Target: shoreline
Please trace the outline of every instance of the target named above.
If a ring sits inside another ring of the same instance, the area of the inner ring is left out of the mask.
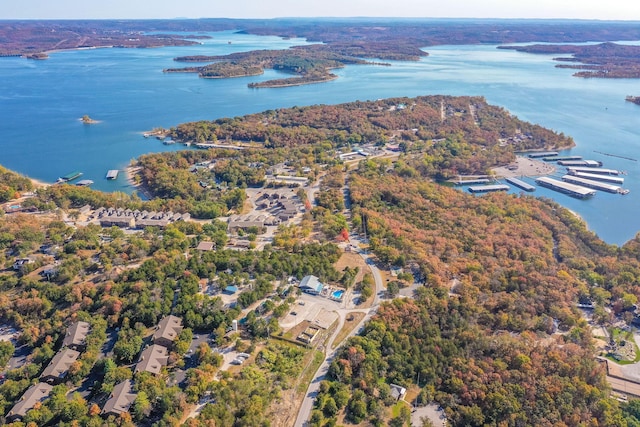
[[[128,165],[124,170],[126,179],[129,186],[134,189],[135,192],[139,193],[139,194],[143,200],[152,200],[153,198],[146,187],[142,184],[137,182],[135,178],[138,173],[142,168],[139,166],[134,166]]]

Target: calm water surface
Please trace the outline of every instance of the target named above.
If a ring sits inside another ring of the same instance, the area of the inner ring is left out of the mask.
[[[84,172],[83,178],[95,180],[94,188],[106,191],[131,191],[122,175],[115,181],[105,181],[107,169],[122,169],[134,158],[146,152],[184,149],[181,145],[165,146],[153,138],[144,139],[142,133],[157,126],[170,127],[186,121],[244,115],[269,109],[322,103],[326,104],[391,97],[439,94],[484,96],[490,103],[502,106],[521,118],[572,136],[578,145],[570,153],[602,161],[606,167],[627,170],[625,186],[632,192],[625,196],[600,192],[592,199],[583,202],[541,187],[533,194],[552,198],[581,215],[601,238],[611,243],[622,244],[640,231],[640,165],[636,162],[596,154],[596,150],[640,159],[640,107],[624,101],[626,95],[640,95],[640,83],[636,80],[579,79],[571,77],[572,71],[554,68],[551,55],[533,55],[497,49],[493,46],[443,46],[426,49],[431,55],[416,63],[394,62],[392,67],[351,66],[335,71],[341,78],[328,83],[276,89],[248,89],[247,83],[280,77],[278,72],[267,70],[263,76],[221,80],[201,79],[194,74],[164,74],[161,69],[179,66],[171,58],[184,55],[214,55],[254,49],[281,48],[306,43],[296,39],[288,40],[223,32],[211,34],[214,38],[192,47],[148,49],[99,49],[53,53],[47,61],[30,61],[18,58],[0,58],[0,164],[35,178],[51,182],[59,176],[75,170]],[[102,122],[87,127],[78,120],[84,113]]]

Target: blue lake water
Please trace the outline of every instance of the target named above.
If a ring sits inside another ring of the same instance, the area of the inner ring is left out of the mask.
[[[640,107],[624,101],[626,95],[640,95],[640,81],[633,80],[582,79],[571,77],[572,70],[554,68],[551,55],[533,55],[497,49],[493,46],[442,46],[425,49],[431,54],[418,62],[393,62],[391,67],[352,65],[334,72],[340,77],[328,83],[276,89],[249,89],[246,83],[276,78],[280,73],[268,70],[262,76],[231,79],[200,79],[194,74],[164,74],[161,69],[179,66],[172,58],[185,55],[214,55],[254,49],[281,48],[306,43],[298,39],[287,40],[223,32],[197,46],[150,49],[98,49],[52,53],[47,61],[34,61],[17,58],[0,58],[0,164],[37,179],[53,182],[57,177],[76,170],[84,172],[83,178],[95,180],[94,188],[106,191],[131,191],[122,173],[116,181],[105,180],[106,170],[125,168],[132,159],[146,152],[185,149],[180,145],[165,146],[153,138],[144,139],[142,133],[160,125],[166,128],[188,121],[243,115],[269,109],[322,103],[327,104],[392,97],[438,94],[484,96],[490,103],[502,106],[521,118],[572,136],[578,145],[570,153],[602,161],[605,167],[628,171],[624,187],[632,191],[625,196],[600,192],[591,200],[579,200],[539,187],[534,195],[552,198],[581,215],[595,232],[607,242],[622,244],[640,231],[640,167],[638,162],[596,154],[594,150],[640,159]],[[84,126],[78,119],[86,113],[102,123]]]

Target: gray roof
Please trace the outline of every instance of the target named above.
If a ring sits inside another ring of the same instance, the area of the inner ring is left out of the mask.
[[[133,393],[133,384],[131,380],[125,380],[115,386],[108,400],[105,404],[102,411],[103,414],[120,414],[128,411],[131,404],[135,401],[137,394]]]
[[[90,330],[90,323],[82,321],[78,321],[73,324],[67,328],[67,332],[63,341],[63,346],[80,345],[84,345],[87,336]]]
[[[44,401],[48,396],[53,386],[42,382],[32,386],[28,389],[25,392],[20,399],[7,414],[7,418],[18,417],[23,417],[28,411],[34,407],[36,403]]]
[[[77,360],[80,355],[80,352],[67,348],[62,350],[55,355],[42,373],[41,378],[50,376],[58,378],[63,378],[66,374],[70,366]]]
[[[166,347],[154,344],[146,348],[141,354],[139,361],[136,365],[135,372],[140,372],[144,371],[156,374],[160,373],[162,367],[166,365],[168,360],[168,351]]]
[[[322,291],[323,286],[318,277],[311,275],[303,277],[300,283],[299,288],[303,290],[310,290],[319,293]]]
[[[158,324],[158,328],[153,337],[154,341],[158,339],[163,338],[172,341],[174,341],[183,328],[181,318],[176,316],[170,315],[163,318]]]

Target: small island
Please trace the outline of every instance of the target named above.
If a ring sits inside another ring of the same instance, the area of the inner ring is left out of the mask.
[[[86,115],[85,115],[80,118],[83,124],[96,124],[100,123],[100,121],[92,119],[90,116]]]

